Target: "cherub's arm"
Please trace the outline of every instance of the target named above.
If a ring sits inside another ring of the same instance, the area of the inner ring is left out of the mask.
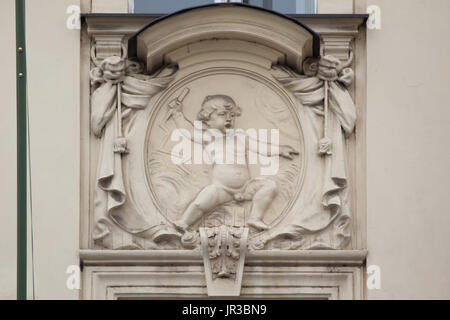
[[[268,157],[281,156],[288,159],[293,160],[293,155],[297,155],[300,153],[292,147],[288,145],[281,145],[273,144],[269,142],[265,141],[261,141],[254,137],[250,135],[246,135],[247,142],[246,145],[250,151]],[[265,150],[260,150],[259,146],[265,144]]]
[[[171,119],[175,124],[178,129],[182,129],[180,131],[182,135],[193,142],[199,142],[195,139],[196,133],[204,134],[200,129],[195,127],[193,123],[184,115],[183,110],[183,104],[177,99],[169,103],[169,112],[168,116],[166,120],[167,121]]]
[[[185,129],[190,132],[193,132],[194,128],[194,126],[192,122],[186,118],[182,110],[183,107],[181,103],[180,106],[172,109],[171,111],[170,118],[168,119],[172,119],[178,129]]]

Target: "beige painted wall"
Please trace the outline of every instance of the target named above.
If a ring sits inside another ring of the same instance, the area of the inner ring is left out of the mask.
[[[448,92],[450,88],[450,37],[450,23],[448,16],[450,9],[450,0],[371,0],[366,3],[380,6],[382,22],[381,30],[369,30],[367,38],[367,77],[368,83],[367,112],[368,246],[369,252],[368,263],[381,266],[382,290],[368,291],[369,299],[427,298],[450,298],[450,199],[449,194],[450,168],[450,108],[448,100]]]
[[[91,8],[93,13],[127,13],[128,11],[128,0],[92,0],[91,3]]]
[[[317,0],[317,13],[324,14],[349,14],[353,13],[353,9],[354,1],[356,0]]]
[[[79,5],[79,0],[41,0],[26,2],[27,27],[28,92],[30,113],[33,201],[36,298],[41,299],[55,298],[60,299],[78,298],[78,291],[69,291],[66,287],[66,267],[72,264],[78,265],[79,225],[79,89],[80,82],[79,69],[79,30],[69,30],[66,26],[67,13],[66,8],[70,5]],[[0,235],[1,250],[0,269],[0,298],[14,299],[16,294],[16,185],[15,73],[15,23],[14,0],[3,0],[0,9],[1,14],[2,56],[2,71],[1,83],[3,104],[1,122],[1,173],[0,186],[2,223]],[[29,279],[29,296],[31,297],[31,279]]]
[[[2,222],[0,228],[0,299],[16,299],[16,293],[16,181],[16,80],[15,76],[16,72],[15,57],[15,0],[4,0],[0,6],[0,37],[2,40],[2,48],[0,51],[0,56],[2,75],[0,78],[0,90],[2,98],[2,114],[0,118],[0,172],[1,176],[0,183],[0,217]],[[8,61],[10,63],[2,63]]]
[[[79,134],[80,95],[79,91],[80,81],[79,67],[80,55],[80,40],[79,30],[71,30],[66,27],[67,14],[65,9],[70,5],[79,5],[79,0],[42,0],[28,2],[27,36],[28,46],[30,115],[32,139],[31,143],[33,179],[33,201],[35,216],[36,286],[37,298],[42,299],[52,298],[65,299],[78,297],[78,291],[69,291],[66,287],[66,267],[71,264],[78,264],[77,251],[79,244]]]

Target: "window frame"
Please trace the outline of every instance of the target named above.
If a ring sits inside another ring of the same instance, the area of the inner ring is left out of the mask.
[[[319,0],[296,0],[296,8],[296,12],[279,12],[286,15],[309,14],[317,14],[317,10],[318,6],[317,1]],[[135,12],[135,0],[128,0],[128,12],[132,14],[153,14],[164,15],[169,14],[174,12],[154,13],[156,12]],[[309,1],[311,2],[313,6],[312,11],[314,12],[300,12],[297,10],[298,8],[298,2],[300,1]],[[248,0],[214,0],[213,4],[214,3],[235,3],[248,4]],[[268,8],[267,8],[263,6],[262,8],[264,8],[268,10],[272,10],[274,9]],[[179,9],[181,10],[189,7]],[[270,0],[273,1],[277,1],[275,0]]]

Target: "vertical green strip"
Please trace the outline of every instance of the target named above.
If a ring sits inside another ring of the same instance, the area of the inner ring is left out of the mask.
[[[17,300],[26,300],[27,296],[27,148],[26,119],[27,115],[26,106],[27,101],[26,82],[27,77],[26,62],[25,37],[25,0],[16,0],[16,70],[17,86],[16,90],[17,94]]]

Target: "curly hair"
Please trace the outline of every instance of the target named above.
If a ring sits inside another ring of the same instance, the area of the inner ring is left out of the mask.
[[[218,109],[219,107],[223,107],[227,110],[234,110],[237,117],[241,115],[241,107],[237,106],[234,100],[230,97],[226,95],[216,94],[218,95],[214,95],[206,96],[203,102],[200,110],[197,115],[197,119],[203,121],[208,121],[212,113]]]

